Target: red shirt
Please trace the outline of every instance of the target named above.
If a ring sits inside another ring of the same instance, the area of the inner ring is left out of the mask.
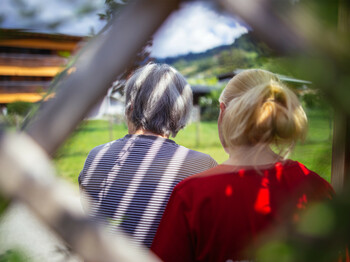
[[[251,246],[260,234],[271,226],[286,219],[296,219],[298,211],[305,208],[308,203],[331,198],[334,192],[330,184],[318,175],[308,169],[300,163],[292,160],[288,160],[274,164],[256,167],[259,169],[220,165],[199,174],[191,176],[181,182],[175,187],[159,227],[151,249],[164,261],[230,261],[245,260],[250,258],[244,251]]]

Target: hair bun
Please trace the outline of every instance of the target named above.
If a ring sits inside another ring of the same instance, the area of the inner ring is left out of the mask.
[[[260,142],[268,142],[275,138],[280,138],[288,140],[293,139],[295,131],[295,125],[293,116],[293,112],[288,108],[287,97],[287,89],[275,81],[271,81],[271,82],[265,85],[266,95],[261,102],[261,107],[258,107],[255,115],[256,117],[256,123],[254,135],[256,136]]]
[[[220,96],[220,102],[224,102],[226,106],[222,120],[221,126],[222,134],[225,144],[229,147],[233,147],[237,145],[254,145],[260,143],[280,145],[293,145],[297,140],[305,137],[307,129],[307,119],[304,111],[301,106],[295,93],[283,84],[274,73],[258,69],[258,70],[250,69],[240,73],[231,79]]]
[[[295,131],[295,125],[294,121],[293,116],[289,115],[287,109],[285,108],[276,108],[275,125],[274,129],[277,136],[284,139],[290,139],[292,138]],[[282,107],[279,104],[278,107]]]

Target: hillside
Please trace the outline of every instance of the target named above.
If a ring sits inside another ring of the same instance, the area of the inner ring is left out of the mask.
[[[218,75],[233,71],[238,68],[243,68],[262,67],[270,56],[270,52],[267,47],[260,42],[256,41],[250,33],[248,33],[235,40],[234,44],[220,46],[201,53],[195,53],[162,59],[157,59],[156,62],[170,64],[176,68],[189,79],[210,79],[214,78]]]

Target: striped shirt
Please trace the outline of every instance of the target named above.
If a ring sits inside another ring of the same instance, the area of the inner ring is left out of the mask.
[[[188,176],[201,172],[217,165],[216,161],[208,155],[188,149],[175,143],[174,141],[161,137],[141,135],[126,135],[124,138],[96,147],[90,152],[86,160],[84,167],[79,176],[80,189],[87,194],[82,194],[82,201],[88,203],[89,207],[87,213],[96,220],[104,222],[113,231],[117,228],[132,236],[136,243],[140,243],[150,247],[169,198],[175,185]]]

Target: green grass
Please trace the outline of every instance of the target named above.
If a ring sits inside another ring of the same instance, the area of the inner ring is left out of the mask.
[[[330,113],[326,111],[316,110],[308,110],[307,113],[309,121],[309,126],[308,135],[306,141],[302,144],[298,144],[295,149],[291,155],[291,158],[299,161],[306,165],[310,169],[316,172],[328,181],[330,181],[331,175],[332,142],[332,125],[330,115]]]
[[[86,158],[89,152],[94,147],[109,142],[110,140],[117,139],[124,136],[127,131],[126,125],[112,125],[112,132],[109,131],[111,126],[108,121],[98,120],[92,120],[90,121],[83,121],[79,127],[59,150],[55,156],[54,161],[58,175],[76,184],[78,176],[84,164]]]
[[[198,130],[198,125],[194,123],[187,126],[184,130],[180,131],[174,140],[179,144],[191,149],[195,150],[211,155],[218,163],[222,163],[223,161],[227,160],[228,156],[222,147],[218,136],[217,123],[213,122],[201,122],[199,125],[199,133]],[[199,138],[197,140],[197,133]]]
[[[57,154],[54,160],[57,170],[58,175],[77,185],[77,178],[83,166],[88,153],[95,146],[123,137],[127,132],[126,125],[113,125],[112,127],[108,121],[98,120],[93,120],[89,121],[84,121],[80,126],[60,149]],[[290,157],[303,163],[310,169],[315,171],[330,182],[331,160],[331,143],[332,145],[330,122],[328,113],[320,110],[312,110],[307,112],[309,120],[309,129],[308,136],[305,142],[296,146],[294,151]],[[177,143],[189,148],[209,154],[220,164],[229,157],[222,148],[217,133],[217,124],[214,122],[203,122],[199,124],[199,142],[197,139],[198,125],[194,124],[188,125],[184,130],[180,131],[176,138],[174,139]]]

